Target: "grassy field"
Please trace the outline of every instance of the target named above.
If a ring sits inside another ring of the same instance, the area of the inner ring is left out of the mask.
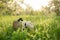
[[[56,17],[58,16],[49,17],[43,16],[44,15],[38,16],[40,15],[35,16],[29,15],[21,15],[19,16],[1,16],[0,19],[0,40],[60,40],[60,16]],[[12,25],[13,21],[18,19],[19,18],[24,18],[22,19],[27,20],[32,21],[32,22],[34,25],[34,31],[32,32],[33,31],[28,31],[28,29],[23,30],[25,31],[20,31],[20,29],[19,29],[15,31],[13,30]]]

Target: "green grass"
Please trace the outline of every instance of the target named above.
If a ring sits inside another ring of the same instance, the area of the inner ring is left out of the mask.
[[[56,17],[50,17],[40,16],[36,15],[38,16],[26,15],[22,15],[18,16],[1,16],[0,19],[0,40],[60,40],[60,15],[59,17],[55,16]],[[13,21],[18,19],[19,18],[21,17],[25,20],[29,20],[32,21],[33,25],[34,23],[34,29],[36,30],[32,31],[28,31],[28,29],[23,30],[25,31],[20,31],[20,29],[18,29],[15,31],[13,30],[12,25]]]

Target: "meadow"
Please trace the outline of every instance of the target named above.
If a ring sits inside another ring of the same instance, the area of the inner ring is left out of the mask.
[[[18,16],[0,16],[0,40],[60,40],[60,16],[56,16],[54,15],[50,16],[42,15],[20,15]],[[22,19],[27,20],[32,21],[32,22],[34,25],[34,31],[28,31],[28,29],[23,30],[25,31],[20,31],[19,27],[16,31],[13,30],[12,25],[13,21],[18,19],[19,18],[24,18]]]

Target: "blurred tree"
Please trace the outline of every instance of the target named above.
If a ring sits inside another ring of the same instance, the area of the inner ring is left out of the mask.
[[[19,14],[21,12],[22,8],[17,4],[15,0],[0,0],[0,15],[8,15],[15,14]],[[20,0],[21,4],[22,3],[24,2]],[[17,11],[18,11],[18,12],[17,13]]]
[[[17,0],[19,1],[15,0],[0,0],[0,15],[9,15],[13,14],[14,15],[18,15],[22,13],[22,14],[25,13],[25,11],[21,5],[25,5],[26,6],[26,14],[28,12],[32,14],[33,14],[33,11],[31,7],[25,3],[24,4],[24,0]]]
[[[26,13],[27,14],[33,15],[33,11],[32,7],[31,7],[28,5],[27,4]]]
[[[9,1],[13,1],[11,0],[0,0],[0,15],[10,14],[10,10],[7,6]]]
[[[0,0],[1,1],[5,3],[6,3],[11,0]]]
[[[60,0],[52,0],[50,4],[51,6],[55,6],[54,10],[58,16],[59,14],[60,16]]]

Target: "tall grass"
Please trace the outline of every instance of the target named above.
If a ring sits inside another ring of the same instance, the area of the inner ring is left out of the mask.
[[[41,16],[36,15],[38,16],[26,15],[22,15],[18,16],[1,16],[0,19],[0,40],[60,40],[60,15],[58,18],[57,16],[53,17],[46,17],[41,15]],[[25,31],[20,31],[19,27],[16,31],[13,30],[12,25],[13,21],[18,19],[19,18],[21,17],[25,20],[29,20],[32,21],[33,25],[34,23],[34,31],[32,32],[33,31],[28,31],[28,29],[23,30]]]

